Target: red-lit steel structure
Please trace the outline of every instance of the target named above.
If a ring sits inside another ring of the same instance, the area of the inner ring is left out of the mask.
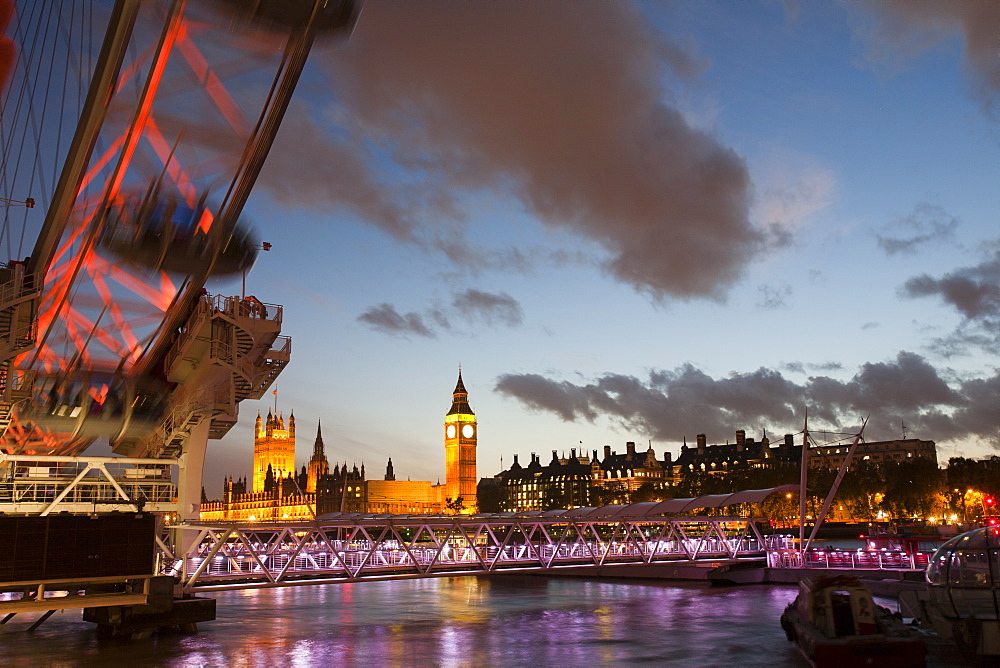
[[[240,215],[271,146],[316,36],[349,33],[359,10],[354,1],[117,0],[112,4],[47,0],[0,5],[0,26],[8,29],[0,50],[3,82],[0,194],[4,199],[3,242],[11,260],[0,267],[0,448],[5,454],[80,457],[96,439],[107,439],[117,453],[140,458],[161,458],[178,467],[177,513],[195,518],[206,440],[223,436],[236,421],[239,400],[261,397],[290,359],[290,339],[280,336],[282,308],[253,298],[208,296],[203,287],[210,277],[247,271],[260,245]],[[70,463],[61,459],[49,467],[57,478]],[[9,464],[2,473],[13,478],[24,472]]]

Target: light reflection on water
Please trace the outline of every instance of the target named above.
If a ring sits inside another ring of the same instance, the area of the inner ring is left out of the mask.
[[[36,616],[20,615],[0,631],[4,664],[25,666],[128,665],[212,666],[423,665],[464,666],[568,665],[581,666],[646,663],[686,666],[805,666],[779,627],[778,616],[795,594],[795,588],[763,586],[711,588],[701,584],[594,580],[521,576],[486,578],[467,577],[216,592],[220,619],[202,625],[198,634],[161,633],[142,641],[98,640],[92,626],[79,620],[79,612],[57,613],[32,635],[23,631]]]

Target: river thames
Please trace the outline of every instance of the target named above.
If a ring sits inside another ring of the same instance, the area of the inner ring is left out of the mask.
[[[590,666],[640,664],[683,666],[807,666],[784,636],[777,620],[796,593],[796,588],[773,586],[713,587],[698,583],[505,576],[501,577],[457,577],[219,592],[208,594],[218,601],[218,620],[201,624],[197,634],[161,632],[145,640],[98,639],[91,624],[80,621],[80,611],[58,612],[31,635],[24,630],[36,616],[20,615],[0,630],[4,666],[95,666],[99,665],[226,666],[417,665],[452,666]],[[893,600],[879,601],[895,610]]]

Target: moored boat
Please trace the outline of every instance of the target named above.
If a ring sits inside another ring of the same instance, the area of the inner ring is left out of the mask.
[[[925,665],[925,646],[918,632],[905,624],[887,609],[874,603],[871,593],[855,576],[836,575],[802,580],[797,598],[789,605],[781,616],[781,624],[789,640],[795,642],[805,658],[815,667],[833,666],[844,668],[852,666],[907,667]]]

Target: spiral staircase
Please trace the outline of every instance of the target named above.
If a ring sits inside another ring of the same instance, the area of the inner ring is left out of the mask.
[[[164,360],[163,368],[167,381],[177,387],[171,395],[171,403],[159,428],[145,440],[115,444],[115,451],[132,456],[175,457],[181,454],[192,429],[205,420],[211,420],[209,438],[222,438],[236,422],[239,402],[245,399],[260,399],[290,360],[291,339],[280,335],[282,307],[248,298],[202,295]]]
[[[32,390],[30,372],[16,370],[14,362],[17,356],[34,347],[37,333],[37,306],[41,291],[41,281],[31,274],[26,274],[24,264],[12,263],[6,267],[0,267],[0,277],[4,281],[0,287],[0,436],[6,431],[12,420],[12,411],[14,404],[30,397]]]

